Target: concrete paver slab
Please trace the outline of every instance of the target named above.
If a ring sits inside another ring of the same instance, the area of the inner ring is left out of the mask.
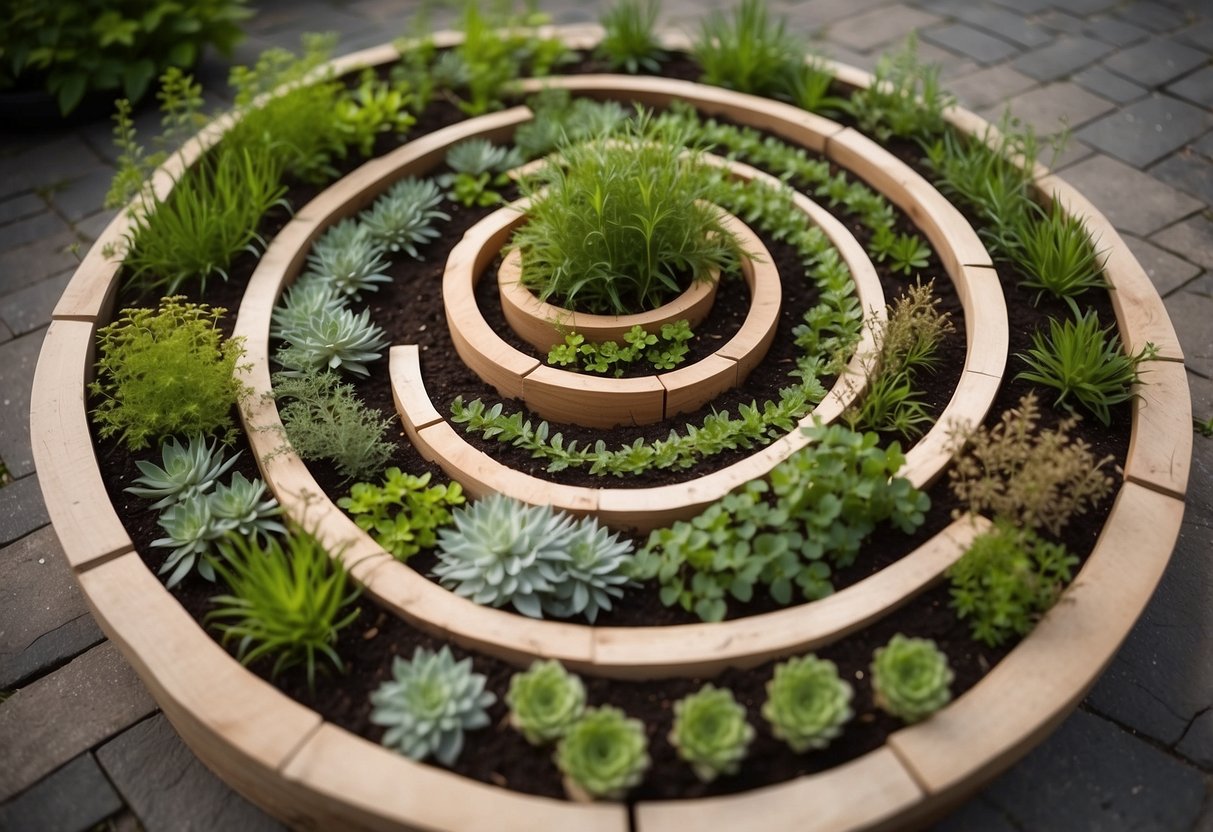
[[[1119,161],[1103,155],[1096,155],[1068,169],[1065,174],[1065,179],[1093,202],[1117,228],[1142,236],[1146,236],[1199,210],[1202,203]]]
[[[14,832],[84,832],[92,829],[105,819],[122,809],[122,801],[107,780],[91,754],[84,753],[11,801],[0,806],[0,828]]]
[[[1100,150],[1140,168],[1151,164],[1203,134],[1213,126],[1213,113],[1165,94],[1156,94],[1132,104],[1089,125],[1078,132],[1078,137]]]

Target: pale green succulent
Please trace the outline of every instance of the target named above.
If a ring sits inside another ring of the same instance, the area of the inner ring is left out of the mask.
[[[356,314],[350,309],[329,307],[307,320],[295,321],[296,326],[280,333],[287,346],[278,352],[277,361],[289,371],[300,372],[312,369],[341,369],[364,377],[369,375],[366,364],[379,359],[387,343],[381,328],[371,323],[369,309]]]
[[[162,509],[211,489],[219,477],[235,463],[240,453],[225,460],[222,447],[217,441],[212,444],[199,435],[190,436],[185,447],[173,436],[161,448],[163,467],[141,460],[135,463],[143,474],[134,481],[139,485],[128,487],[125,491],[147,499],[156,499],[151,508]]]
[[[910,638],[898,633],[883,647],[875,649],[871,667],[872,681],[876,704],[887,712],[910,723],[922,720],[947,704],[951,699],[950,686],[954,678],[946,656],[931,639]]]
[[[453,171],[475,175],[487,172],[494,173],[502,172],[522,163],[522,158],[516,149],[497,146],[482,138],[473,138],[455,145],[447,152],[446,163]]]
[[[392,667],[392,679],[383,683],[369,696],[373,706],[370,721],[387,729],[382,739],[383,745],[397,750],[414,760],[422,760],[433,755],[442,765],[451,766],[462,751],[465,731],[486,727],[491,722],[486,709],[496,702],[495,694],[485,690],[486,676],[473,672],[471,657],[456,662],[449,648],[445,646],[436,653],[417,647],[410,661],[395,656]]]
[[[810,655],[791,659],[776,666],[773,677],[766,685],[767,699],[762,708],[762,715],[771,725],[773,734],[784,741],[797,753],[824,748],[842,732],[842,726],[854,715],[850,705],[853,694],[851,686],[840,678],[835,663]]]
[[[668,739],[681,758],[689,763],[697,777],[704,782],[710,782],[723,774],[727,775],[736,773],[755,735],[755,730],[747,721],[745,708],[737,702],[731,691],[708,684],[696,692],[674,703],[674,723]]]
[[[362,291],[377,291],[379,284],[390,282],[392,278],[383,272],[388,268],[388,263],[383,257],[383,247],[373,239],[368,228],[348,219],[331,228],[313,245],[305,278],[315,278],[332,286],[338,295],[348,298],[360,299]]]
[[[296,334],[305,329],[309,321],[315,318],[331,314],[346,307],[348,300],[339,293],[334,285],[315,276],[304,276],[288,289],[282,300],[272,313],[270,334],[273,338],[289,342]]]
[[[627,717],[620,709],[607,706],[587,710],[581,720],[574,724],[560,741],[555,754],[555,763],[570,783],[593,798],[620,799],[631,788],[639,784],[650,765],[645,728],[641,721]]]
[[[439,232],[431,226],[438,220],[450,220],[449,215],[436,209],[444,197],[434,181],[409,178],[397,183],[359,217],[374,241],[392,252],[404,251],[414,258],[421,258],[416,246],[422,245],[439,236]]]
[[[453,525],[439,531],[437,555],[439,563],[432,572],[444,586],[477,603],[498,607],[510,604],[523,615],[542,618],[544,597],[550,595],[566,573],[566,566],[571,559],[567,549],[573,518],[556,512],[549,506],[531,506],[499,494],[492,494],[453,512]]]
[[[215,581],[214,569],[204,556],[209,552],[214,541],[226,533],[212,514],[209,495],[196,493],[186,499],[169,506],[159,515],[158,522],[166,536],[153,541],[150,546],[173,549],[157,573],[170,573],[165,585],[171,589],[177,584],[196,566],[199,574],[208,581]]]
[[[510,708],[510,723],[533,745],[542,745],[556,740],[565,735],[569,729],[582,715],[585,709],[586,691],[580,678],[567,672],[560,662],[554,660],[540,661],[536,660],[526,672],[518,673],[512,677],[505,699]]]
[[[560,565],[562,575],[555,583],[551,594],[542,599],[544,611],[560,619],[583,614],[591,623],[595,621],[599,611],[612,609],[612,598],[622,598],[624,585],[628,583],[627,569],[632,559],[633,544],[600,524],[592,516],[578,520],[571,531],[566,547],[570,560]]]
[[[261,479],[249,480],[241,472],[235,472],[228,485],[218,484],[209,496],[210,510],[215,523],[223,533],[232,532],[243,538],[259,537],[268,538],[270,533],[286,534],[286,528],[274,518],[280,516],[283,511],[273,496],[266,498],[266,485]]]

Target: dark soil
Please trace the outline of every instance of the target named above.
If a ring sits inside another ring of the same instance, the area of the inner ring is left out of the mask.
[[[874,708],[867,676],[872,650],[897,633],[933,638],[948,655],[956,676],[952,694],[959,696],[975,684],[1013,645],[994,650],[974,643],[948,607],[947,587],[936,587],[860,633],[817,651],[836,663],[855,690],[855,718],[828,750],[798,756],[772,737],[759,713],[772,666],[724,673],[713,682],[732,689],[759,733],[741,773],[704,786],[668,744],[673,702],[699,688],[702,678],[631,682],[586,678],[591,704],[613,704],[646,723],[654,768],[629,799],[665,799],[730,793],[776,783],[837,765],[879,747],[901,723]],[[498,399],[457,360],[446,331],[439,286],[446,254],[468,228],[491,210],[444,206],[453,219],[441,227],[443,236],[425,250],[426,261],[394,264],[394,282],[369,299],[373,318],[393,344],[419,343],[429,393],[442,413],[454,397]],[[310,692],[301,670],[288,671],[276,681],[280,688],[338,725],[377,741],[383,730],[370,724],[368,694],[389,677],[392,657],[410,656],[417,647],[437,649],[444,643],[363,601],[360,617],[340,638],[338,649],[346,665],[342,677],[324,676]],[[562,791],[549,749],[534,749],[507,725],[503,697],[515,668],[495,658],[453,648],[457,656],[471,655],[499,700],[491,710],[493,727],[473,734],[454,771],[472,778],[534,794],[560,796]],[[775,398],[795,354],[789,331],[817,296],[786,246],[764,239],[784,279],[784,321],[769,356],[742,387],[713,403],[716,409],[735,409],[737,403]],[[149,546],[161,534],[147,502],[122,492],[138,475],[136,459],[159,459],[151,452],[131,453],[112,441],[97,441],[99,463],[113,504],[148,567],[158,571],[166,552]],[[856,564],[834,575],[836,588],[847,586],[899,559],[948,523],[957,505],[943,480],[929,490],[933,506],[923,527],[912,537],[883,527],[870,538]],[[937,414],[947,402],[959,377],[965,342],[959,302],[936,257],[923,275],[937,278],[935,291],[959,328],[943,346],[940,373],[921,378],[926,397]],[[1033,306],[1032,293],[1018,289],[1021,276],[1006,264],[998,264],[1010,316],[1011,354],[1027,349],[1031,332],[1068,310],[1058,302]],[[598,619],[611,626],[656,626],[697,621],[693,616],[661,606],[654,586],[629,591],[625,606]],[[723,284],[711,316],[698,331],[697,356],[736,329],[748,303],[742,282]],[[1116,407],[1111,427],[1089,418],[1082,422],[1077,435],[1122,465],[1128,445],[1130,407]],[[204,300],[231,309],[224,323],[229,332],[255,257],[240,255],[227,282],[211,281]],[[655,426],[589,432],[561,425],[567,438],[607,440],[607,444],[663,436],[672,427],[701,420],[707,409]],[[1059,539],[1085,561],[1111,504],[1111,496],[1094,512],[1076,518]],[[200,623],[219,588],[192,573],[173,593]],[[367,403],[387,414],[394,414],[385,357],[357,387]],[[686,472],[658,472],[626,480],[632,486],[684,481],[725,465],[750,452],[719,456]],[[1013,379],[1020,362],[1014,356],[987,423],[1015,404],[1032,386]],[[478,300],[493,327],[518,346],[504,324],[492,287],[495,263],[481,282]],[[398,430],[393,464],[412,472],[442,473],[421,458]],[[463,119],[456,108],[436,101],[409,138]],[[468,437],[507,464],[542,476],[543,466],[520,452]],[[752,616],[778,607],[761,592],[751,604],[730,604],[730,617]],[[334,500],[349,488],[326,465],[311,470]],[[297,210],[319,191],[318,187],[292,182],[289,198]],[[579,484],[620,486],[622,481],[573,473],[552,479]],[[699,73],[681,57],[665,66],[668,76],[693,78]],[[260,230],[267,240],[290,218],[284,211],[267,217]],[[252,478],[258,472],[243,437],[237,469]],[[881,271],[887,300],[898,296],[906,279]],[[1088,297],[1105,324],[1114,320],[1108,296]],[[434,563],[433,553],[422,553],[409,562],[425,575]],[[867,230],[845,214],[839,216],[863,243]],[[914,147],[894,146],[894,151],[919,168]],[[148,303],[128,290],[120,294],[119,306]],[[590,60],[570,71],[602,71]],[[1052,425],[1062,416],[1046,409],[1044,423]],[[251,669],[269,679],[268,662]],[[395,143],[384,141],[376,152],[387,152]],[[901,216],[902,231],[913,227]]]

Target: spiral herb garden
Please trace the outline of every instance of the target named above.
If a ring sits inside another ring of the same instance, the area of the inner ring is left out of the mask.
[[[660,829],[693,822],[720,826],[770,805],[824,805],[823,829],[909,823],[937,812],[1024,753],[1093,681],[1148,598],[1170,552],[1186,488],[1188,401],[1177,344],[1150,284],[1104,219],[1044,168],[1048,153],[1014,123],[991,128],[955,106],[909,43],[870,78],[814,57],[757,1],[711,16],[693,39],[654,37],[655,6],[623,0],[593,32],[549,30],[467,9],[462,28],[331,62],[320,38],[295,56],[276,50],[232,74],[238,107],[171,155],[146,156],[123,114],[116,132],[124,156],[113,198],[132,201],[82,266],[56,312],[35,386],[34,423],[48,505],[85,592],[188,742],[233,785],[291,822],[481,829],[507,815],[522,828]],[[165,79],[166,141],[199,122],[198,89],[175,73]]]

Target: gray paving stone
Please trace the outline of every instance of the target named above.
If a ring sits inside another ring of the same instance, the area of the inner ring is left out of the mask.
[[[1191,145],[1192,149],[1209,159],[1213,159],[1213,131],[1212,131],[1196,141]]]
[[[1024,48],[1033,48],[1041,46],[1052,40],[1053,35],[1037,23],[1026,18],[1022,12],[1015,12],[992,6],[959,1],[953,8],[951,13],[956,18]]]
[[[1104,42],[1119,47],[1124,47],[1140,41],[1149,36],[1149,31],[1125,20],[1109,17],[1086,23],[1083,28],[1083,32]]]
[[[992,805],[980,795],[966,803],[940,823],[932,828],[933,832],[1005,832],[1018,832],[1003,812]]]
[[[1114,48],[1110,45],[1082,36],[1064,36],[1057,39],[1050,44],[1021,56],[1013,62],[1014,68],[1041,81],[1051,81],[1063,78],[1101,58]]]
[[[1145,167],[1200,136],[1213,126],[1213,113],[1167,95],[1154,94],[1147,98],[1127,106],[1087,126],[1077,134],[1082,140],[1137,167]]]
[[[1213,108],[1213,66],[1204,66],[1191,74],[1169,85],[1166,90],[1172,94],[1186,99],[1206,108]]]
[[[993,0],[994,4],[1010,9],[1012,11],[1027,14],[1032,14],[1044,11],[1050,8],[1051,4],[1049,0]]]
[[[1170,250],[1175,253],[1198,264],[1207,270],[1213,271],[1213,216],[1207,213],[1194,216],[1172,226],[1151,237],[1151,241]]]
[[[1213,40],[1213,15],[1198,20],[1192,25],[1174,32],[1171,36],[1197,48],[1209,51]]]
[[[1089,16],[1106,10],[1116,5],[1119,0],[1054,0],[1049,4],[1079,16]]]
[[[51,195],[51,200],[56,210],[70,222],[74,223],[96,212],[104,206],[104,201],[115,171],[107,167],[101,167],[84,176],[59,185]]]
[[[6,748],[6,765],[0,768],[0,800],[6,800],[81,753],[153,712],[156,705],[112,642],[104,642],[53,673],[24,688],[0,705],[0,747]]]
[[[205,768],[180,740],[161,713],[127,730],[98,749],[97,757],[114,784],[142,822],[147,832],[209,832],[213,830],[238,830],[252,832],[284,829],[281,825],[232,791]]]
[[[1000,65],[979,70],[946,84],[948,89],[955,94],[962,103],[973,109],[982,109],[1003,101],[1036,85],[1035,80],[1019,72],[1007,65]]]
[[[72,246],[78,244],[77,236],[69,230],[43,240],[6,251],[0,250],[0,295],[5,295],[70,268],[74,268],[78,261],[71,251]]]
[[[46,204],[41,197],[33,193],[26,193],[0,201],[0,225],[5,225],[37,214],[46,210]]]
[[[1070,832],[1108,830],[1188,830],[1200,812],[1204,794],[1202,773],[1159,751],[1107,721],[1080,711],[1068,719],[1053,735],[983,793],[983,798],[999,807],[1012,821],[1014,828],[1043,832]]]
[[[1209,204],[1213,205],[1213,164],[1190,148],[1185,148],[1150,168],[1149,173],[1162,181],[1172,185],[1197,197]]]
[[[805,0],[783,9],[791,27],[801,31],[811,31],[828,26],[876,7],[886,4],[886,0]],[[699,17],[702,17],[704,4],[698,2]]]
[[[77,222],[74,227],[77,234],[90,243],[94,242],[113,219],[117,212],[113,210],[102,210]]]
[[[1164,32],[1178,27],[1187,22],[1186,14],[1178,10],[1159,3],[1146,0],[1140,0],[1117,8],[1116,13],[1121,18],[1156,32]]]
[[[1049,8],[1037,16],[1037,21],[1042,25],[1057,32],[1073,35],[1079,35],[1083,34],[1088,23],[1086,18],[1073,15],[1068,12]]]
[[[76,758],[16,798],[0,806],[0,829],[16,832],[82,832],[90,829],[122,808],[122,801],[107,780],[91,754],[86,753]]]
[[[5,425],[0,435],[0,459],[4,460],[11,474],[16,478],[23,477],[34,470],[28,427],[31,386],[38,355],[46,330],[37,330],[0,345],[0,424]]]
[[[13,334],[4,323],[0,320],[0,344],[10,340],[14,337]]]
[[[1213,328],[1210,324],[1213,319],[1213,297],[1186,289],[1171,295],[1164,300],[1183,349],[1186,366],[1207,378],[1213,378]]]
[[[1162,86],[1208,61],[1208,55],[1201,51],[1184,45],[1171,38],[1153,38],[1143,43],[1120,51],[1105,60],[1104,65],[1109,69],[1147,87]]]
[[[923,30],[920,34],[923,40],[970,58],[981,64],[997,63],[1017,53],[1017,47],[1008,42],[963,23],[952,23]]]
[[[1086,89],[1114,102],[1123,104],[1141,97],[1147,93],[1146,89],[1095,64],[1073,75],[1072,80]]]
[[[1009,100],[1007,104],[1012,115],[1034,130],[1038,136],[1049,136],[1068,129],[1072,130],[1114,109],[1113,104],[1069,81],[1061,81],[1027,91]],[[996,121],[1003,111],[1002,105],[985,110],[983,114]]]
[[[41,281],[11,294],[0,296],[0,317],[15,335],[22,335],[48,324],[55,305],[69,282],[73,272],[69,270],[56,276]]]
[[[903,40],[909,32],[937,24],[942,19],[934,14],[903,6],[896,6],[892,8],[879,8],[845,20],[831,27],[828,34],[830,40],[856,50],[866,52]]]
[[[1146,236],[1200,209],[1200,202],[1123,163],[1104,155],[1098,154],[1068,169],[1064,177],[1099,208],[1117,228],[1142,236]]]
[[[35,473],[18,478],[0,489],[0,546],[5,546],[50,523]]]
[[[1207,710],[1194,720],[1182,739],[1176,746],[1177,751],[1200,766],[1206,769],[1213,769],[1213,710]]]
[[[61,138],[38,143],[23,153],[0,157],[0,196],[32,190],[59,181],[83,175],[97,167],[100,161],[88,145],[76,135],[68,135]]]
[[[60,234],[68,230],[69,226],[63,219],[53,212],[45,211],[1,227],[0,228],[0,250],[15,248]]]
[[[1064,146],[1056,153],[1053,148],[1042,148],[1039,155],[1039,160],[1055,172],[1062,172],[1093,155],[1095,151],[1089,146],[1066,135]],[[1055,139],[1062,138],[1058,135]]]
[[[1123,234],[1123,238],[1138,261],[1150,277],[1154,285],[1161,295],[1165,295],[1177,289],[1202,272],[1201,267],[1170,253],[1147,241],[1129,234]]]
[[[57,666],[103,640],[104,636],[94,622],[52,528],[46,526],[0,550],[0,689],[13,689],[34,675]]]

